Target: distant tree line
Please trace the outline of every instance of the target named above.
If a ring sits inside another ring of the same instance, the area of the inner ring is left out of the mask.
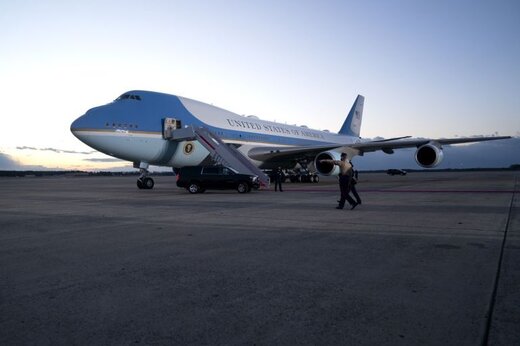
[[[34,176],[38,177],[55,176],[136,176],[140,174],[138,171],[124,172],[113,172],[107,171],[89,172],[77,170],[42,171],[28,170],[29,171],[6,170],[0,170],[0,177],[19,177]],[[473,172],[476,171],[515,171],[520,170],[520,164],[514,164],[506,168],[477,168],[455,169],[406,169],[407,172],[443,172],[462,171],[460,172],[469,171]],[[153,176],[173,176],[176,174],[172,172],[153,172]],[[386,170],[365,170],[362,172],[386,172]]]
[[[76,170],[52,171],[38,171],[30,170],[26,171],[6,170],[0,170],[0,177],[19,177],[34,176],[38,177],[57,176],[136,176],[140,174],[138,171],[126,172],[113,172],[107,171],[89,172]],[[171,176],[176,175],[172,172],[153,172],[153,176]]]
[[[464,172],[487,171],[513,171],[520,170],[520,164],[514,164],[506,168],[456,168],[434,169],[403,169],[407,172]],[[359,170],[365,172],[386,172],[386,170]]]

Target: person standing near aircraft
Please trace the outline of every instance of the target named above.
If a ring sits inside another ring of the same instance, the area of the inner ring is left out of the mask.
[[[336,209],[343,209],[346,199],[351,206],[351,210],[355,208],[358,203],[352,199],[349,195],[353,175],[353,171],[352,166],[348,160],[346,152],[340,155],[341,160],[332,160],[328,159],[324,160],[320,160],[320,162],[329,163],[339,166],[340,171],[339,176],[339,183],[341,195],[338,206],[337,205]]]
[[[351,181],[350,190],[352,193],[352,194],[356,200],[356,202],[358,205],[362,204],[361,199],[358,193],[357,192],[356,187],[358,180],[358,171],[356,170],[354,170],[354,166],[352,162],[352,161],[349,160],[350,165],[351,164],[353,171],[353,173]]]
[[[279,186],[280,193],[281,192],[283,192],[282,186],[282,182],[284,179],[284,174],[281,168],[282,167],[278,167],[275,172],[274,174],[275,186],[275,191],[277,191]]]

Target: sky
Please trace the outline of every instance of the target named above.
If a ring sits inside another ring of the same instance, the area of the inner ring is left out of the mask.
[[[132,1],[12,1],[0,0],[0,169],[72,169],[95,170],[129,165],[92,150],[74,137],[69,130],[71,122],[92,107],[108,103],[126,91],[136,89],[164,92],[203,101],[239,114],[258,116],[262,119],[338,131],[356,96],[360,93],[366,97],[361,135],[365,138],[406,136],[438,138],[481,135],[520,135],[520,2],[515,0],[391,1],[269,1]]]

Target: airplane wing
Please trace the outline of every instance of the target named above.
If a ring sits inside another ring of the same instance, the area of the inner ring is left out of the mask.
[[[414,147],[418,147],[431,142],[441,145],[468,143],[495,140],[512,138],[509,136],[483,137],[461,138],[454,138],[430,139],[426,138],[408,139],[410,136],[396,138],[355,143],[346,145],[334,144],[314,146],[280,147],[273,146],[252,148],[247,155],[252,159],[261,161],[272,162],[291,160],[297,161],[308,160],[313,160],[315,156],[324,151],[331,150],[339,150],[354,149],[360,155],[366,152],[371,152],[380,150],[390,154],[393,153],[393,149],[398,149]]]
[[[505,139],[512,138],[509,136],[497,136],[495,137],[481,137],[459,138],[448,138],[434,139],[422,138],[403,140],[388,140],[364,142],[349,145],[347,146],[359,150],[360,153],[369,152],[380,150],[391,153],[395,149],[418,147],[432,142],[441,145],[446,145],[468,143]]]

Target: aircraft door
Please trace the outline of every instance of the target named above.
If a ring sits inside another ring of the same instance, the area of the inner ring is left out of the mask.
[[[168,117],[163,119],[163,132],[162,130],[163,139],[168,139],[172,138],[172,132],[178,129],[181,129],[181,121],[174,118],[168,118]]]

